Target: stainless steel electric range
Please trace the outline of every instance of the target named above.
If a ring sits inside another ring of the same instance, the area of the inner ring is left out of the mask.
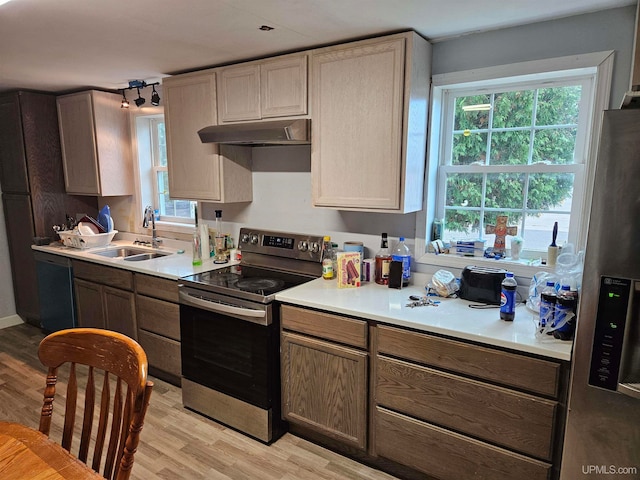
[[[239,242],[242,255],[241,264],[182,278],[179,286],[180,309],[183,405],[266,443],[274,441],[284,433],[286,427],[281,418],[280,366],[279,355],[279,306],[274,300],[277,292],[321,277],[322,236],[269,231],[241,228]]]

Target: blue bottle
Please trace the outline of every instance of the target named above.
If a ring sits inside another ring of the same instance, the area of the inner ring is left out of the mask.
[[[500,309],[500,319],[507,321],[513,321],[515,316],[516,291],[517,283],[512,272],[507,272],[505,278],[502,282],[501,300]]]

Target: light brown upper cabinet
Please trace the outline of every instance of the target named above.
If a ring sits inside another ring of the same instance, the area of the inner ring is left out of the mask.
[[[57,104],[66,191],[71,194],[109,196],[133,194],[133,175],[128,110],[120,108],[121,96],[117,94],[92,90],[58,97]]]
[[[308,111],[307,106],[307,54],[296,54],[226,67],[217,70],[218,114],[221,123],[255,120],[279,117],[306,115]]]
[[[407,213],[422,209],[430,75],[431,47],[427,41],[413,32],[403,33],[314,50],[311,55],[310,80],[312,115],[312,192],[314,206],[348,210],[394,213]]]
[[[242,147],[221,146],[211,143],[202,144],[197,132],[205,127],[217,124],[216,105],[215,72],[209,70],[163,78],[165,127],[166,131],[169,189],[172,198],[223,203],[252,201],[252,178],[250,166],[250,149]]]

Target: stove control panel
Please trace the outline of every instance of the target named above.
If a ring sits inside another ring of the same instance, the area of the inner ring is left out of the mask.
[[[240,232],[240,247],[243,253],[249,253],[262,254],[299,260],[303,260],[315,262],[321,262],[321,248],[323,236],[293,233],[279,232],[242,228]]]

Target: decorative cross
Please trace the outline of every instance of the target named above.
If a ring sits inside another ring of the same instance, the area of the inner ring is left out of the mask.
[[[497,215],[496,225],[487,225],[485,231],[488,234],[495,234],[495,238],[493,250],[494,255],[496,253],[505,254],[505,239],[506,235],[517,235],[517,226],[513,226],[507,227],[507,223],[508,215]]]

